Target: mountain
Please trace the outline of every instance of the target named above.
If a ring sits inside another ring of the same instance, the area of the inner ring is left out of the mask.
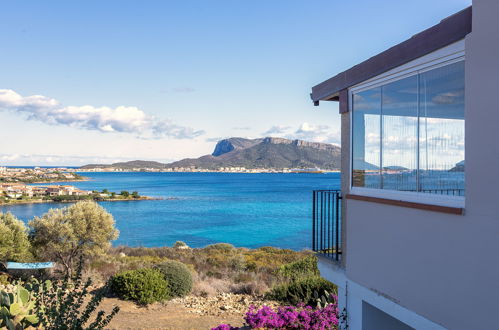
[[[106,168],[111,167],[127,169],[136,168],[152,168],[159,169],[166,168],[166,164],[154,161],[133,160],[135,161],[121,162],[110,164],[90,164],[80,167],[81,169],[100,168]]]
[[[234,150],[238,150],[248,148],[253,146],[263,141],[263,139],[248,139],[235,137],[233,138],[225,139],[221,140],[216,144],[215,149],[212,155],[216,157]]]
[[[111,167],[128,168],[156,168],[193,167],[205,169],[217,169],[221,167],[269,168],[307,168],[338,169],[340,166],[340,158],[341,152],[340,147],[329,144],[269,137],[258,139],[246,139],[237,137],[222,140],[217,143],[212,154],[203,156],[198,158],[185,159],[168,164],[164,164],[156,162],[135,161],[122,163],[117,163],[110,165],[87,165],[81,168]]]
[[[267,168],[304,168],[317,167],[325,169],[338,169],[340,166],[340,148],[330,144],[310,142],[299,140],[292,140],[281,138],[276,138],[269,137],[262,139],[251,139],[233,138],[219,141],[216,146],[213,154],[194,159],[184,159],[167,165],[167,167],[193,167],[212,169],[224,167]]]

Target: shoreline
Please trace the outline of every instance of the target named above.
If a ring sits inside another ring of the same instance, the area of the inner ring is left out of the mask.
[[[91,179],[87,177],[85,177],[81,179],[69,180],[70,179],[66,180],[46,181],[36,181],[30,182],[32,181],[26,182],[28,181],[23,181],[9,182],[11,181],[4,182],[0,182],[0,183],[9,184],[22,184],[26,185],[39,184],[50,184],[68,182],[80,182],[91,181]]]
[[[78,173],[213,173],[236,174],[321,174],[336,173],[340,173],[342,170],[327,170],[314,172],[312,171],[308,172],[292,171],[288,172],[272,171],[247,172],[242,172],[216,171],[217,170],[209,171],[152,171],[141,171],[123,170],[118,171],[84,171]]]
[[[71,200],[64,200],[60,201],[48,200],[39,199],[35,200],[14,202],[10,203],[0,202],[0,206],[6,206],[23,205],[31,204],[54,203],[76,203],[76,202],[88,200],[96,202],[111,202],[130,201],[134,201],[157,200],[161,200],[164,198],[159,198],[146,196],[142,196],[138,198],[109,199],[95,200],[91,199]]]
[[[86,177],[82,179],[70,180],[63,180],[49,181],[45,181],[27,182],[23,182],[26,184],[49,184],[63,182],[80,182],[91,181],[91,179]]]

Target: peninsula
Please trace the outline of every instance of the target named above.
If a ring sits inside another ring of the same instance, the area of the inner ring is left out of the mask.
[[[127,191],[121,191],[120,193],[110,192],[106,189],[102,191],[95,191],[82,190],[70,185],[61,185],[33,186],[16,183],[0,183],[0,205],[11,204],[25,204],[36,203],[59,202],[74,202],[82,200],[109,201],[150,200],[154,198],[139,195],[136,191],[131,193]]]
[[[62,168],[48,168],[36,167],[32,168],[16,167],[4,167],[0,166],[0,183],[39,183],[62,182],[84,181],[88,179],[74,172],[74,169]]]

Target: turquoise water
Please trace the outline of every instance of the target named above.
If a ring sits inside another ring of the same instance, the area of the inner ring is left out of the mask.
[[[145,246],[149,247],[170,246],[177,240],[185,241],[190,247],[199,247],[218,242],[227,242],[239,247],[254,248],[264,246],[273,246],[298,250],[311,247],[311,191],[315,189],[340,189],[340,173],[318,174],[246,174],[224,173],[81,173],[91,181],[67,183],[86,190],[137,191],[142,195],[165,198],[161,200],[141,201],[105,202],[99,203],[115,217],[117,227],[120,231],[120,235],[113,245]],[[25,221],[41,215],[51,208],[68,206],[62,203],[50,203],[7,206],[0,207],[1,212],[9,211]]]

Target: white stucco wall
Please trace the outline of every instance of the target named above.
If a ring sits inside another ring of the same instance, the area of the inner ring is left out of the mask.
[[[473,32],[466,38],[466,200],[465,215],[459,216],[347,199],[346,217],[347,229],[347,249],[346,274],[348,278],[387,297],[426,318],[451,329],[498,329],[499,294],[499,92],[499,0],[474,0],[473,5]]]

